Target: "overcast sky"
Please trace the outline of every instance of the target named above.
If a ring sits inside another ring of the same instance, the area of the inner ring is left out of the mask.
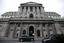
[[[30,2],[31,1],[43,4],[44,8],[45,6],[45,11],[48,12],[55,12],[61,15],[62,16],[64,16],[64,7],[63,3],[64,5],[64,0],[0,0],[0,15],[6,12],[11,11],[18,11],[18,7],[21,3]]]

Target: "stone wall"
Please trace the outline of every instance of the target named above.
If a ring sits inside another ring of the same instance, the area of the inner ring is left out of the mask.
[[[4,37],[6,33],[5,34],[8,24],[9,23],[0,23],[0,36],[3,37]]]
[[[7,34],[9,38],[15,38],[13,37],[18,38],[22,35],[23,35],[23,30],[26,30],[26,35],[30,36],[29,35],[29,27],[32,26],[34,27],[34,39],[36,40],[40,40],[45,37],[47,36],[45,35],[55,34],[59,34],[63,33],[64,35],[64,28],[63,30],[64,27],[60,27],[62,26],[60,25],[64,26],[61,24],[57,23],[53,24],[38,24],[40,23],[36,24],[37,23],[32,24],[24,23],[25,24],[21,23],[20,24],[20,25],[16,23],[14,24],[10,24],[9,29],[8,26],[8,23],[1,23],[0,26],[0,36],[3,37],[5,36],[7,31],[8,31],[8,34]],[[40,32],[40,36],[38,36],[37,30],[41,31]],[[8,29],[9,30],[5,30],[7,29],[8,28]]]

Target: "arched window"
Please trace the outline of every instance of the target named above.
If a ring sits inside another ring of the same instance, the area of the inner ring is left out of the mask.
[[[37,30],[37,36],[40,37],[40,30]]]
[[[33,18],[33,14],[30,14],[30,18]]]
[[[23,30],[23,35],[26,34],[26,30]]]

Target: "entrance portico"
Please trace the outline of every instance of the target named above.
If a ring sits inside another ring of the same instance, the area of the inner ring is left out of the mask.
[[[34,32],[34,28],[35,27],[31,26],[29,28],[29,36],[34,37],[34,34],[33,36]]]

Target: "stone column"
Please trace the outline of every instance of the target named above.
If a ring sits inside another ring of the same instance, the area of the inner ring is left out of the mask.
[[[22,24],[21,22],[20,29],[20,37],[22,34]]]
[[[48,24],[45,25],[47,34],[48,36],[50,34]]]
[[[39,18],[40,16],[40,14],[39,7],[37,7],[37,12]]]
[[[41,25],[40,34],[42,38],[42,36],[43,30],[42,25],[41,23]]]
[[[43,25],[41,23],[41,30],[42,34],[41,32],[41,37],[44,37],[43,33],[44,35],[43,30]]]
[[[61,26],[57,23],[55,23],[55,27],[57,32],[57,34],[61,34],[62,33]]]
[[[9,35],[10,27],[10,23],[8,23],[7,28],[5,33],[5,37],[8,37]]]
[[[26,11],[26,7],[24,7],[23,13],[27,12]]]
[[[20,10],[22,14],[22,6],[20,9]]]
[[[21,6],[18,10],[21,14],[22,12],[22,8]]]
[[[52,24],[52,28],[53,34],[57,34],[56,29],[54,24]]]
[[[36,35],[34,36],[36,41],[37,37],[37,27],[35,23],[34,34]]]
[[[30,5],[28,8],[28,12],[30,12]]]
[[[17,26],[15,22],[13,33],[13,37],[15,37],[16,32],[16,28]]]
[[[41,13],[44,13],[45,12],[43,7],[40,7],[41,11]]]
[[[37,11],[39,14],[39,7],[37,7]]]
[[[33,11],[34,17],[36,17],[36,13],[35,10],[36,10],[34,5],[33,7]]]
[[[18,15],[16,16],[20,17],[22,14],[22,7],[21,7],[19,8],[18,9],[18,14],[17,12]]]
[[[35,12],[35,7],[33,7],[33,12]]]
[[[26,30],[28,37],[29,35],[29,25],[27,23],[27,32]]]

